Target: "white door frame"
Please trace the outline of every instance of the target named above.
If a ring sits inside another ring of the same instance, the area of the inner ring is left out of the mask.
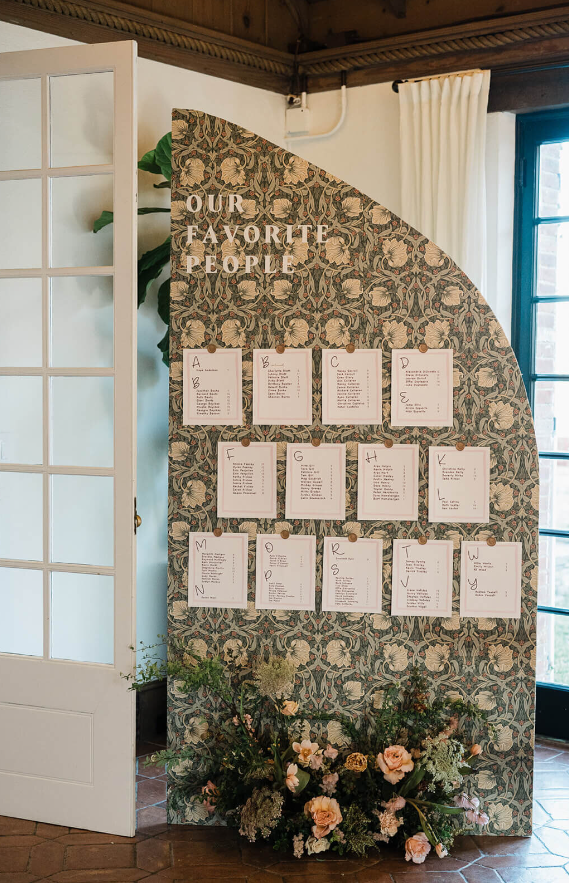
[[[137,129],[136,110],[136,43],[129,41],[0,54],[0,79],[41,78],[42,112],[42,169],[0,172],[0,180],[30,178],[42,179],[42,268],[0,270],[0,277],[41,277],[43,289],[43,368],[0,368],[0,374],[37,375],[43,377],[43,465],[34,466],[0,463],[0,471],[41,473],[43,477],[43,562],[0,559],[0,566],[43,570],[44,640],[43,658],[0,654],[0,814],[130,836],[135,832],[135,697],[120,674],[132,671],[134,661],[136,546],[134,527],[134,501],[136,493],[136,257]],[[49,277],[107,275],[114,276],[114,368],[49,368],[48,352]],[[49,76],[114,71],[114,148],[112,164],[52,169],[49,165]],[[49,378],[59,376],[114,376],[114,464],[112,468],[49,466]],[[50,267],[50,178],[62,176],[94,175],[114,173],[114,267]],[[109,475],[114,477],[114,565],[110,567],[50,563],[50,481],[53,474]],[[50,582],[52,570],[114,575],[114,665],[106,665],[50,659]]]

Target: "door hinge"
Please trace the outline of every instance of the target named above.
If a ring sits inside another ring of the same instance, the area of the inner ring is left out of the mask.
[[[137,499],[135,496],[134,501],[134,533],[137,534],[137,529],[141,526],[142,520],[140,516],[137,511]]]

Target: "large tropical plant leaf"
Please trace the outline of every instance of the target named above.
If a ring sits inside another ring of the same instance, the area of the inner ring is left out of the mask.
[[[167,278],[160,286],[158,292],[158,313],[163,322],[167,325],[169,325],[170,311],[170,287],[171,279]]]
[[[170,256],[170,246],[171,238],[169,235],[166,240],[158,246],[143,254],[138,261],[138,307],[145,301],[147,292],[148,284],[159,276],[164,266],[168,263]]]
[[[157,346],[162,353],[162,360],[165,365],[169,367],[169,327],[165,335],[157,345]]]
[[[171,169],[172,159],[172,141],[171,132],[168,133],[162,137],[156,146],[155,151],[155,162],[158,166],[162,175],[170,182],[172,173]]]
[[[114,219],[114,213],[107,210],[103,210],[100,216],[93,224],[93,232],[97,232],[104,227],[113,223]],[[170,213],[170,207],[140,207],[137,211],[138,215],[145,215],[155,213]]]
[[[138,168],[145,171],[155,174],[162,174],[161,169],[156,160],[156,147],[146,153],[138,162]]]

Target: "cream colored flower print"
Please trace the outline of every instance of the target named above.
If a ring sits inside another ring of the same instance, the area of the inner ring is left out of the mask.
[[[385,630],[391,628],[391,622],[390,617],[386,616],[383,614],[372,614],[372,625],[374,629],[379,630]]]
[[[481,710],[489,711],[496,707],[496,699],[494,695],[491,691],[485,690],[481,690],[475,698],[475,702]]]
[[[347,698],[353,701],[361,699],[362,695],[362,685],[360,681],[349,681],[344,683],[344,693]]]
[[[273,215],[277,218],[282,218],[287,217],[290,213],[292,206],[291,200],[284,198],[279,198],[274,200],[273,205]]]
[[[360,199],[356,197],[345,197],[342,202],[342,207],[345,213],[350,217],[354,218],[361,214],[362,208]]]
[[[384,690],[373,692],[372,697],[372,702],[374,710],[380,710],[383,706],[385,695]]]
[[[296,156],[291,156],[288,160],[285,165],[283,176],[284,182],[287,184],[297,184],[306,180],[308,173],[308,161]]]
[[[352,299],[360,297],[362,293],[362,288],[360,279],[345,279],[342,283],[341,289],[343,294],[348,298]]]
[[[449,322],[445,320],[435,320],[437,321],[427,323],[425,330],[425,342],[429,348],[434,349],[443,347],[448,338],[450,329]]]
[[[192,348],[198,347],[203,343],[205,336],[205,325],[201,320],[195,319],[189,319],[185,325],[181,337],[181,343],[183,347]]]
[[[242,280],[237,286],[240,296],[245,300],[254,300],[258,295],[257,286],[255,280]]]
[[[457,368],[453,368],[453,388],[457,388],[461,385],[463,376],[463,372]]]
[[[244,382],[252,381],[253,371],[253,366],[252,361],[246,361],[242,363],[242,378]]]
[[[180,461],[185,459],[188,455],[190,451],[190,446],[185,442],[179,441],[175,441],[171,443],[170,450],[170,456],[172,460]]]
[[[332,237],[327,239],[325,244],[326,258],[330,263],[334,263],[338,265],[348,264],[350,259],[349,244],[341,237]]]
[[[240,320],[234,319],[227,319],[222,325],[221,331],[223,343],[228,346],[239,347],[243,347],[246,342],[246,338],[245,331],[242,327]]]
[[[286,654],[287,658],[299,666],[304,665],[309,661],[310,655],[310,645],[306,640],[300,639],[295,639],[290,642],[290,646]]]
[[[189,158],[186,162],[181,171],[180,178],[180,182],[183,186],[187,186],[191,187],[202,182],[204,178],[205,168],[205,164],[198,158]]]
[[[490,503],[497,511],[508,511],[513,505],[513,491],[511,487],[502,483],[491,483],[490,488]]]
[[[380,226],[385,226],[390,222],[391,218],[391,214],[388,210],[381,206],[374,206],[371,211],[371,220],[372,224]]]
[[[511,428],[514,422],[514,414],[512,406],[508,403],[498,401],[489,403],[489,412],[490,420],[496,429],[503,429],[503,430]]]
[[[395,349],[405,348],[407,341],[407,330],[406,326],[403,322],[399,322],[395,321],[384,322],[382,327],[383,335],[389,346]]]
[[[540,498],[539,485],[535,484],[532,489],[531,496],[531,505],[535,510],[539,510],[539,500]]]
[[[358,460],[358,442],[352,441],[346,441],[346,459]]]
[[[332,318],[327,321],[325,329],[326,338],[330,344],[341,345],[345,345],[350,342],[350,333],[347,327],[344,319],[336,318]]]
[[[241,214],[241,217],[248,220],[251,220],[255,218],[257,213],[256,208],[256,201],[252,199],[243,199],[241,204],[243,210]]]
[[[488,324],[490,340],[494,342],[498,348],[505,348],[509,347],[509,342],[501,326],[497,320],[489,320]]]
[[[245,183],[246,178],[244,169],[240,161],[237,157],[228,157],[221,162],[221,178],[226,183],[234,185],[241,185]]]
[[[273,297],[277,300],[283,300],[287,298],[292,294],[293,290],[293,286],[289,280],[276,280],[273,284]]]
[[[361,524],[358,522],[349,521],[343,524],[343,533],[347,536],[350,534],[354,534],[359,537],[361,536],[362,530]]]
[[[208,817],[208,812],[203,803],[198,797],[194,796],[185,800],[184,809],[184,821],[198,823],[205,821]]]
[[[290,253],[292,256],[292,262],[294,266],[300,263],[304,263],[308,260],[309,254],[309,248],[308,243],[303,242],[299,239],[295,239],[292,244]]]
[[[496,733],[493,739],[493,743],[497,751],[505,752],[510,750],[513,745],[513,733],[511,727],[504,725],[498,725],[496,728]]]
[[[441,295],[441,301],[447,306],[456,306],[460,305],[462,292],[458,286],[446,286]]]
[[[332,640],[327,645],[326,650],[328,661],[331,665],[335,665],[338,667],[346,667],[350,665],[351,659],[351,655],[344,640]]]
[[[477,619],[477,626],[479,630],[484,631],[492,631],[496,626],[496,620],[492,618],[481,618],[483,617]]]
[[[256,537],[257,531],[257,522],[246,521],[239,524],[239,533],[247,533],[249,540],[254,541]]]
[[[256,609],[254,600],[247,601],[247,612],[244,611],[244,618],[249,621],[252,621],[256,619],[262,614]]]
[[[207,657],[207,645],[204,639],[194,638],[189,642],[189,648],[195,656],[197,656],[203,659]]]
[[[205,253],[205,248],[204,243],[198,240],[194,240],[186,249],[186,254],[193,257],[197,257],[199,262],[203,261]],[[195,273],[195,267],[194,270]]]
[[[245,260],[245,252],[242,246],[236,242],[231,242],[228,240],[224,240],[221,245],[222,259],[230,257],[236,258],[240,266],[244,266]]]
[[[184,601],[177,600],[172,602],[170,612],[174,619],[182,619],[188,616],[188,604]]]
[[[188,291],[188,287],[186,283],[181,280],[171,281],[170,288],[170,297],[175,300],[182,299],[187,295]]]
[[[171,217],[173,221],[180,221],[184,219],[186,214],[186,205],[184,201],[177,200],[171,202]]]
[[[389,305],[391,301],[391,298],[387,289],[382,286],[373,288],[370,292],[372,305],[374,306],[383,307]]]
[[[183,374],[183,363],[180,359],[179,361],[171,362],[170,367],[170,376],[172,381],[181,381]]]
[[[277,441],[277,459],[285,459],[287,452],[287,442],[283,441]],[[287,525],[285,527],[281,527],[281,529],[292,529],[288,522],[279,522],[279,524]]]
[[[389,668],[393,671],[403,671],[408,665],[408,650],[403,646],[395,644],[389,644],[384,647],[384,657]]]
[[[429,671],[438,672],[442,671],[449,660],[449,653],[450,649],[448,644],[437,644],[426,648],[425,665]]]
[[[427,242],[425,249],[425,260],[428,265],[432,267],[440,267],[444,262],[444,255],[441,249],[432,242]]]
[[[344,732],[340,722],[338,721],[329,721],[326,726],[328,742],[335,747],[341,748],[349,744],[349,740]]]
[[[246,666],[248,659],[248,654],[247,649],[243,644],[242,640],[238,639],[229,639],[224,643],[223,650],[223,655],[225,662],[234,664],[241,667]]]
[[[182,497],[182,504],[184,507],[193,509],[203,505],[206,497],[206,487],[203,481],[199,480],[191,480],[183,492]]]
[[[511,829],[513,822],[513,816],[511,807],[507,804],[490,802],[487,807],[487,811],[490,819],[490,824],[492,828],[498,831],[505,831]]]
[[[477,373],[477,379],[478,385],[484,388],[491,388],[497,383],[498,379],[495,369],[486,367],[480,369]]]
[[[513,665],[513,656],[512,649],[506,645],[499,644],[490,646],[488,655],[489,657],[489,663],[496,672],[505,672],[510,671]]]
[[[493,790],[496,786],[497,782],[495,776],[489,771],[482,770],[478,773],[477,778],[477,786],[479,790]]]
[[[182,139],[187,133],[188,129],[188,125],[186,121],[182,120],[174,120],[172,123],[172,139],[177,140]]]
[[[458,613],[454,613],[450,618],[443,619],[441,624],[442,628],[448,631],[455,631],[460,629],[460,618]]]
[[[309,326],[305,319],[294,318],[289,321],[289,323],[284,332],[284,342],[286,346],[296,346],[303,345],[308,341]]]
[[[201,718],[191,717],[186,726],[184,736],[185,742],[192,744],[196,744],[205,740],[208,734],[208,723]]]
[[[408,256],[407,250],[407,246],[404,240],[393,239],[384,240],[382,244],[383,253],[387,259],[388,264],[392,267],[397,268],[401,268],[406,264]]]

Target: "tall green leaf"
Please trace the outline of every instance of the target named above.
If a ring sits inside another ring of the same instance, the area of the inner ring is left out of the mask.
[[[164,266],[168,263],[170,256],[170,246],[171,238],[169,235],[166,240],[158,246],[142,255],[138,261],[138,305],[144,302],[146,297],[148,284],[159,276]]]
[[[113,223],[114,216],[112,211],[103,210],[100,216],[94,221],[93,226],[93,232],[96,233],[103,228],[108,225]]]
[[[158,313],[163,322],[167,325],[169,325],[170,313],[170,287],[171,279],[167,278],[160,286],[158,292]]]
[[[161,138],[155,148],[155,161],[164,177],[169,181],[171,180],[172,150],[172,141],[171,132],[169,132]]]
[[[169,367],[169,327],[165,335],[157,345],[157,346],[162,353],[162,360],[165,365]]]
[[[138,168],[145,171],[155,174],[162,174],[161,168],[156,159],[156,149],[154,148],[146,153],[138,162]]]

